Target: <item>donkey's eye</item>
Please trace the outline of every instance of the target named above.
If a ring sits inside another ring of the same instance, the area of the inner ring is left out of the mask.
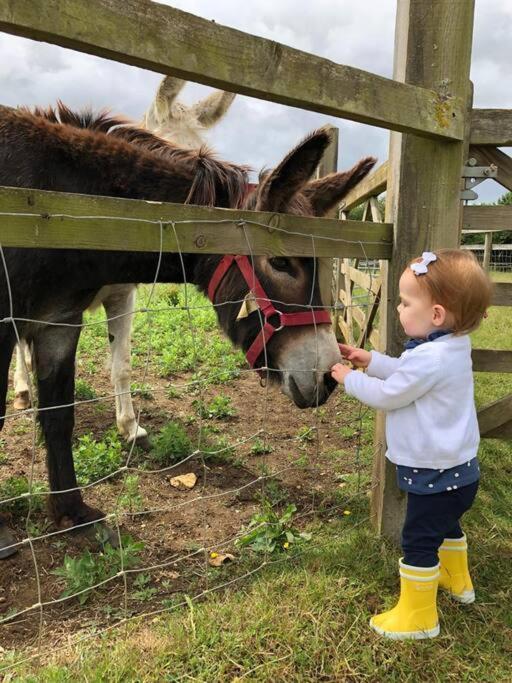
[[[269,262],[273,269],[282,272],[290,272],[291,266],[289,259],[281,257],[275,257],[271,258]]]

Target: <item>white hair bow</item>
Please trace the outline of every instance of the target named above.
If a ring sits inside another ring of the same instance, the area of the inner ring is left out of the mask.
[[[437,256],[432,252],[422,252],[422,261],[418,263],[414,263],[410,265],[411,270],[418,276],[419,275],[426,274],[428,271],[427,265],[437,260]]]

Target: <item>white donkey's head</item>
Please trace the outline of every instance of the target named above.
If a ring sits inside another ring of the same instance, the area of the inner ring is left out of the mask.
[[[211,127],[221,119],[233,101],[235,94],[223,91],[215,91],[205,98],[189,106],[177,101],[177,97],[186,82],[174,77],[166,76],[162,81],[153,102],[145,114],[143,120],[144,127],[161,137],[188,148],[198,148],[204,144],[203,131]]]

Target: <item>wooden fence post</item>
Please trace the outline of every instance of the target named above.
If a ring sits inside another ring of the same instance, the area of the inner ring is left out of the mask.
[[[424,140],[409,134],[391,133],[386,202],[386,221],[394,221],[394,246],[387,277],[383,279],[380,339],[387,353],[396,357],[402,350],[403,335],[396,312],[399,278],[410,259],[425,250],[443,247],[459,247],[461,170],[464,160],[464,141],[447,144]],[[445,103],[453,96],[459,96],[467,103],[471,93],[469,77],[474,8],[474,0],[455,2],[451,0],[398,0],[395,40],[394,79],[433,89],[437,94],[436,115],[441,122],[445,117]],[[374,483],[372,490],[372,515],[377,531],[398,542],[404,514],[404,497],[397,487],[395,467],[384,458],[385,448],[384,418],[380,414],[377,419],[375,443]]]
[[[490,266],[492,250],[492,246],[493,232],[486,232],[485,235],[484,251],[483,262],[483,268],[487,273],[490,269]]]

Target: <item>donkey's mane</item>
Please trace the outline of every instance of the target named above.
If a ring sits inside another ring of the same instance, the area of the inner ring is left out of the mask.
[[[56,107],[49,106],[45,108],[37,107],[32,110],[20,108],[24,112],[44,119],[53,124],[70,126],[76,128],[83,129],[117,138],[157,156],[162,159],[180,163],[194,169],[194,176],[190,191],[185,203],[214,206],[217,202],[220,188],[225,199],[222,203],[232,208],[240,208],[248,193],[248,167],[219,160],[213,152],[206,146],[196,149],[189,149],[181,147],[137,126],[134,122],[120,115],[114,115],[105,109],[97,112],[87,109],[77,112],[72,110],[59,100]]]

